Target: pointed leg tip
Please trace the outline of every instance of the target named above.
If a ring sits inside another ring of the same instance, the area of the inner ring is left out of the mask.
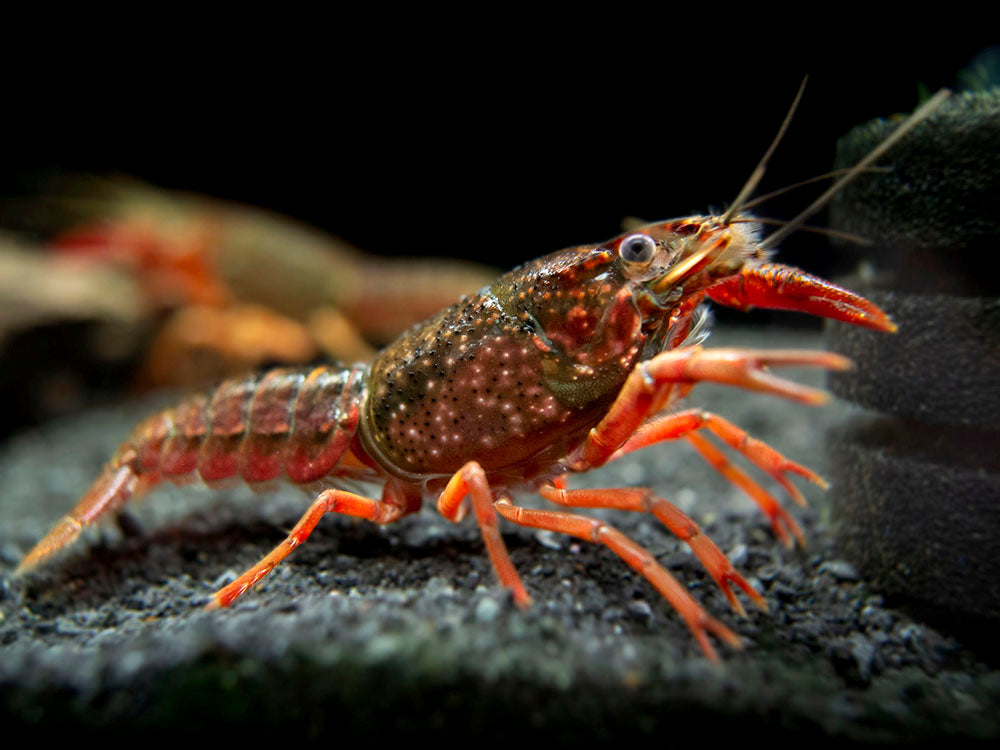
[[[744,580],[742,587],[743,591],[754,604],[756,606],[764,612],[768,612],[768,606],[766,601],[762,595],[748,582]]]
[[[60,549],[62,545],[53,547],[49,545],[44,545],[40,542],[25,555],[18,564],[13,573],[14,578],[20,577],[36,569],[40,564],[53,555]]]
[[[206,606],[204,610],[215,610],[229,607],[232,603],[249,589],[250,584],[240,584],[240,578],[232,583],[215,592]]]
[[[702,650],[707,659],[715,666],[721,665],[721,661],[717,653],[714,649],[707,649],[702,645]]]
[[[704,628],[695,631],[695,638],[703,653],[709,661],[716,665],[720,664],[720,659],[715,649],[711,644]]]
[[[787,550],[794,546],[794,543],[790,536],[777,518],[772,518],[771,523],[772,531],[778,540]]]
[[[724,590],[725,593],[732,609],[739,617],[748,617],[745,609],[739,600],[731,590],[727,586]]]
[[[801,507],[807,507],[807,501],[801,491],[790,482],[784,482],[782,483],[789,495],[796,504]]]
[[[767,605],[762,595],[740,574],[734,570],[727,576],[728,580],[732,580],[757,607],[767,611]],[[740,615],[744,617],[748,616],[745,609],[732,593],[727,585],[720,583],[730,600],[732,607]]]
[[[689,622],[696,639],[708,659],[714,663],[720,663],[718,655],[711,643],[708,636],[709,631],[722,642],[735,650],[742,650],[744,646],[742,639],[731,629],[719,621],[703,613],[696,623]]]
[[[717,627],[713,627],[713,633],[728,646],[735,650],[743,650],[744,646],[742,639],[735,632],[719,623],[716,623]]]
[[[849,358],[842,355],[833,354],[829,360],[828,369],[842,371],[851,370],[854,366],[853,361]]]
[[[831,399],[831,394],[825,391],[819,390],[811,390],[806,396],[804,400],[807,405],[816,406],[822,406],[827,404]]]

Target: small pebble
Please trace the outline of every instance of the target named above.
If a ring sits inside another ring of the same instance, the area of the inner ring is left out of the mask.
[[[820,574],[826,572],[833,576],[837,580],[843,582],[855,582],[862,579],[856,568],[848,562],[839,560],[832,560],[822,564],[819,569]]]
[[[485,623],[495,620],[500,609],[499,605],[495,599],[491,597],[484,597],[478,603],[475,608],[475,619],[479,622]]]
[[[645,620],[651,618],[653,614],[651,606],[644,600],[634,600],[628,604],[627,609],[630,615],[639,619]]]

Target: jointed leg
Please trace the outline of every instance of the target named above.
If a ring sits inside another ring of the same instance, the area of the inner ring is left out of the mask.
[[[322,516],[331,511],[367,519],[382,524],[390,523],[419,508],[419,497],[408,495],[402,488],[396,487],[391,482],[386,485],[381,502],[341,490],[328,490],[321,493],[285,539],[267,555],[231,583],[215,593],[207,608],[212,609],[228,606],[237,598],[266,575],[309,536]]]
[[[722,417],[707,411],[694,409],[657,417],[639,426],[630,438],[608,460],[616,460],[629,453],[656,443],[687,436],[693,431],[706,428],[781,484],[796,502],[803,507],[807,504],[801,493],[786,477],[789,472],[797,474],[826,489],[827,485],[824,479],[806,467],[790,460],[765,443],[750,436],[747,432]]]
[[[508,520],[522,526],[547,529],[605,545],[653,584],[685,620],[705,654],[713,661],[719,660],[708,638],[708,631],[734,648],[741,648],[742,644],[738,636],[724,625],[708,615],[667,570],[658,564],[650,552],[617,530],[598,520],[563,512],[520,508],[505,498],[496,501],[495,510]]]
[[[464,497],[470,496],[473,509],[492,563],[504,587],[511,589],[516,603],[523,608],[529,607],[531,601],[520,577],[513,565],[499,530],[497,514],[494,508],[494,501],[483,469],[476,461],[470,461],[454,474],[438,501],[438,510],[447,519],[458,523],[465,515]]]
[[[800,491],[788,480],[787,473],[796,473],[825,488],[827,484],[822,478],[807,468],[788,459],[765,443],[751,437],[743,430],[720,416],[700,410],[691,410],[657,417],[641,425],[629,439],[608,460],[615,460],[631,452],[659,442],[683,437],[689,440],[698,452],[721,474],[749,495],[763,510],[780,540],[788,546],[792,546],[792,533],[804,547],[804,536],[794,519],[786,512],[775,497],[735,465],[716,447],[695,431],[706,428],[781,484],[798,504],[805,506],[805,500]]]
[[[689,433],[686,437],[700,454],[723,476],[750,496],[758,505],[767,517],[775,534],[788,549],[795,545],[789,532],[798,540],[801,547],[805,548],[805,536],[795,519],[786,511],[772,494],[768,492],[738,467],[732,464],[724,454],[704,437],[696,433]]]
[[[677,537],[688,544],[724,593],[734,610],[741,614],[746,614],[730,587],[730,582],[734,583],[741,589],[763,610],[768,609],[765,600],[732,566],[728,559],[692,519],[666,500],[647,489],[637,488],[566,490],[553,487],[544,487],[539,490],[541,495],[551,502],[570,507],[598,507],[652,513]]]
[[[769,393],[809,404],[820,404],[829,397],[824,392],[783,379],[769,372],[770,366],[812,366],[830,369],[846,369],[850,362],[842,356],[827,352],[784,350],[718,349],[703,350],[699,347],[686,347],[662,353],[635,368],[606,416],[589,434],[583,453],[580,469],[601,466],[628,440],[648,417],[668,402],[663,389],[670,393],[679,385],[688,385],[703,381],[711,381]]]
[[[694,431],[706,427],[781,483],[797,502],[804,503],[802,495],[787,479],[785,472],[797,473],[824,487],[826,482],[811,471],[786,459],[767,445],[751,438],[744,431],[720,417],[696,411],[645,421],[679,394],[686,393],[696,383],[707,380],[765,392],[810,404],[820,403],[828,397],[825,393],[781,378],[770,373],[769,366],[813,366],[842,370],[850,365],[848,360],[834,353],[786,350],[716,349],[703,350],[699,347],[685,347],[660,354],[633,370],[605,418],[592,430],[573,464],[574,470],[586,470],[654,442],[685,436],[712,466],[751,496],[768,516],[777,536],[787,545],[791,545],[791,534],[804,543],[802,531],[774,497],[727,459],[718,449]]]

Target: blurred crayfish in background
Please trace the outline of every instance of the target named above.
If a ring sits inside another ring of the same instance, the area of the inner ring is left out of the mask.
[[[81,370],[79,363],[52,371],[31,365],[31,352],[38,349],[56,359],[57,350],[84,348],[66,358],[92,356],[99,364],[95,378],[101,388],[127,377],[136,387],[192,386],[271,363],[304,363],[323,358],[350,362],[368,360],[379,347],[410,326],[491,280],[497,272],[473,263],[436,259],[397,259],[368,256],[340,239],[286,217],[257,208],[196,195],[162,190],[130,179],[89,177],[65,180],[53,195],[43,198],[55,207],[37,211],[33,233],[41,239],[39,248],[11,238],[0,242],[0,351],[4,352],[0,383],[11,393],[37,393],[21,406],[27,420],[80,406],[91,384],[71,381]],[[20,339],[40,335],[45,340],[26,347]]]

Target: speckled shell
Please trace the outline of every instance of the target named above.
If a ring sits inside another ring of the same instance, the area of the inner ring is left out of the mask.
[[[642,345],[641,316],[613,251],[590,246],[561,251],[520,267],[399,338],[382,353],[372,367],[361,432],[365,447],[384,468],[393,467],[403,477],[451,474],[469,460],[477,460],[489,474],[528,478],[567,454],[605,414],[637,360]]]
[[[320,367],[309,369],[276,369],[262,375],[249,375],[227,379],[209,393],[190,395],[175,407],[156,414],[141,423],[121,447],[112,462],[115,467],[128,462],[137,476],[166,478],[176,481],[195,475],[208,483],[239,476],[250,483],[267,481],[283,476],[299,484],[321,479],[334,471],[348,450],[359,420],[358,404],[363,397],[363,365],[348,369]]]

